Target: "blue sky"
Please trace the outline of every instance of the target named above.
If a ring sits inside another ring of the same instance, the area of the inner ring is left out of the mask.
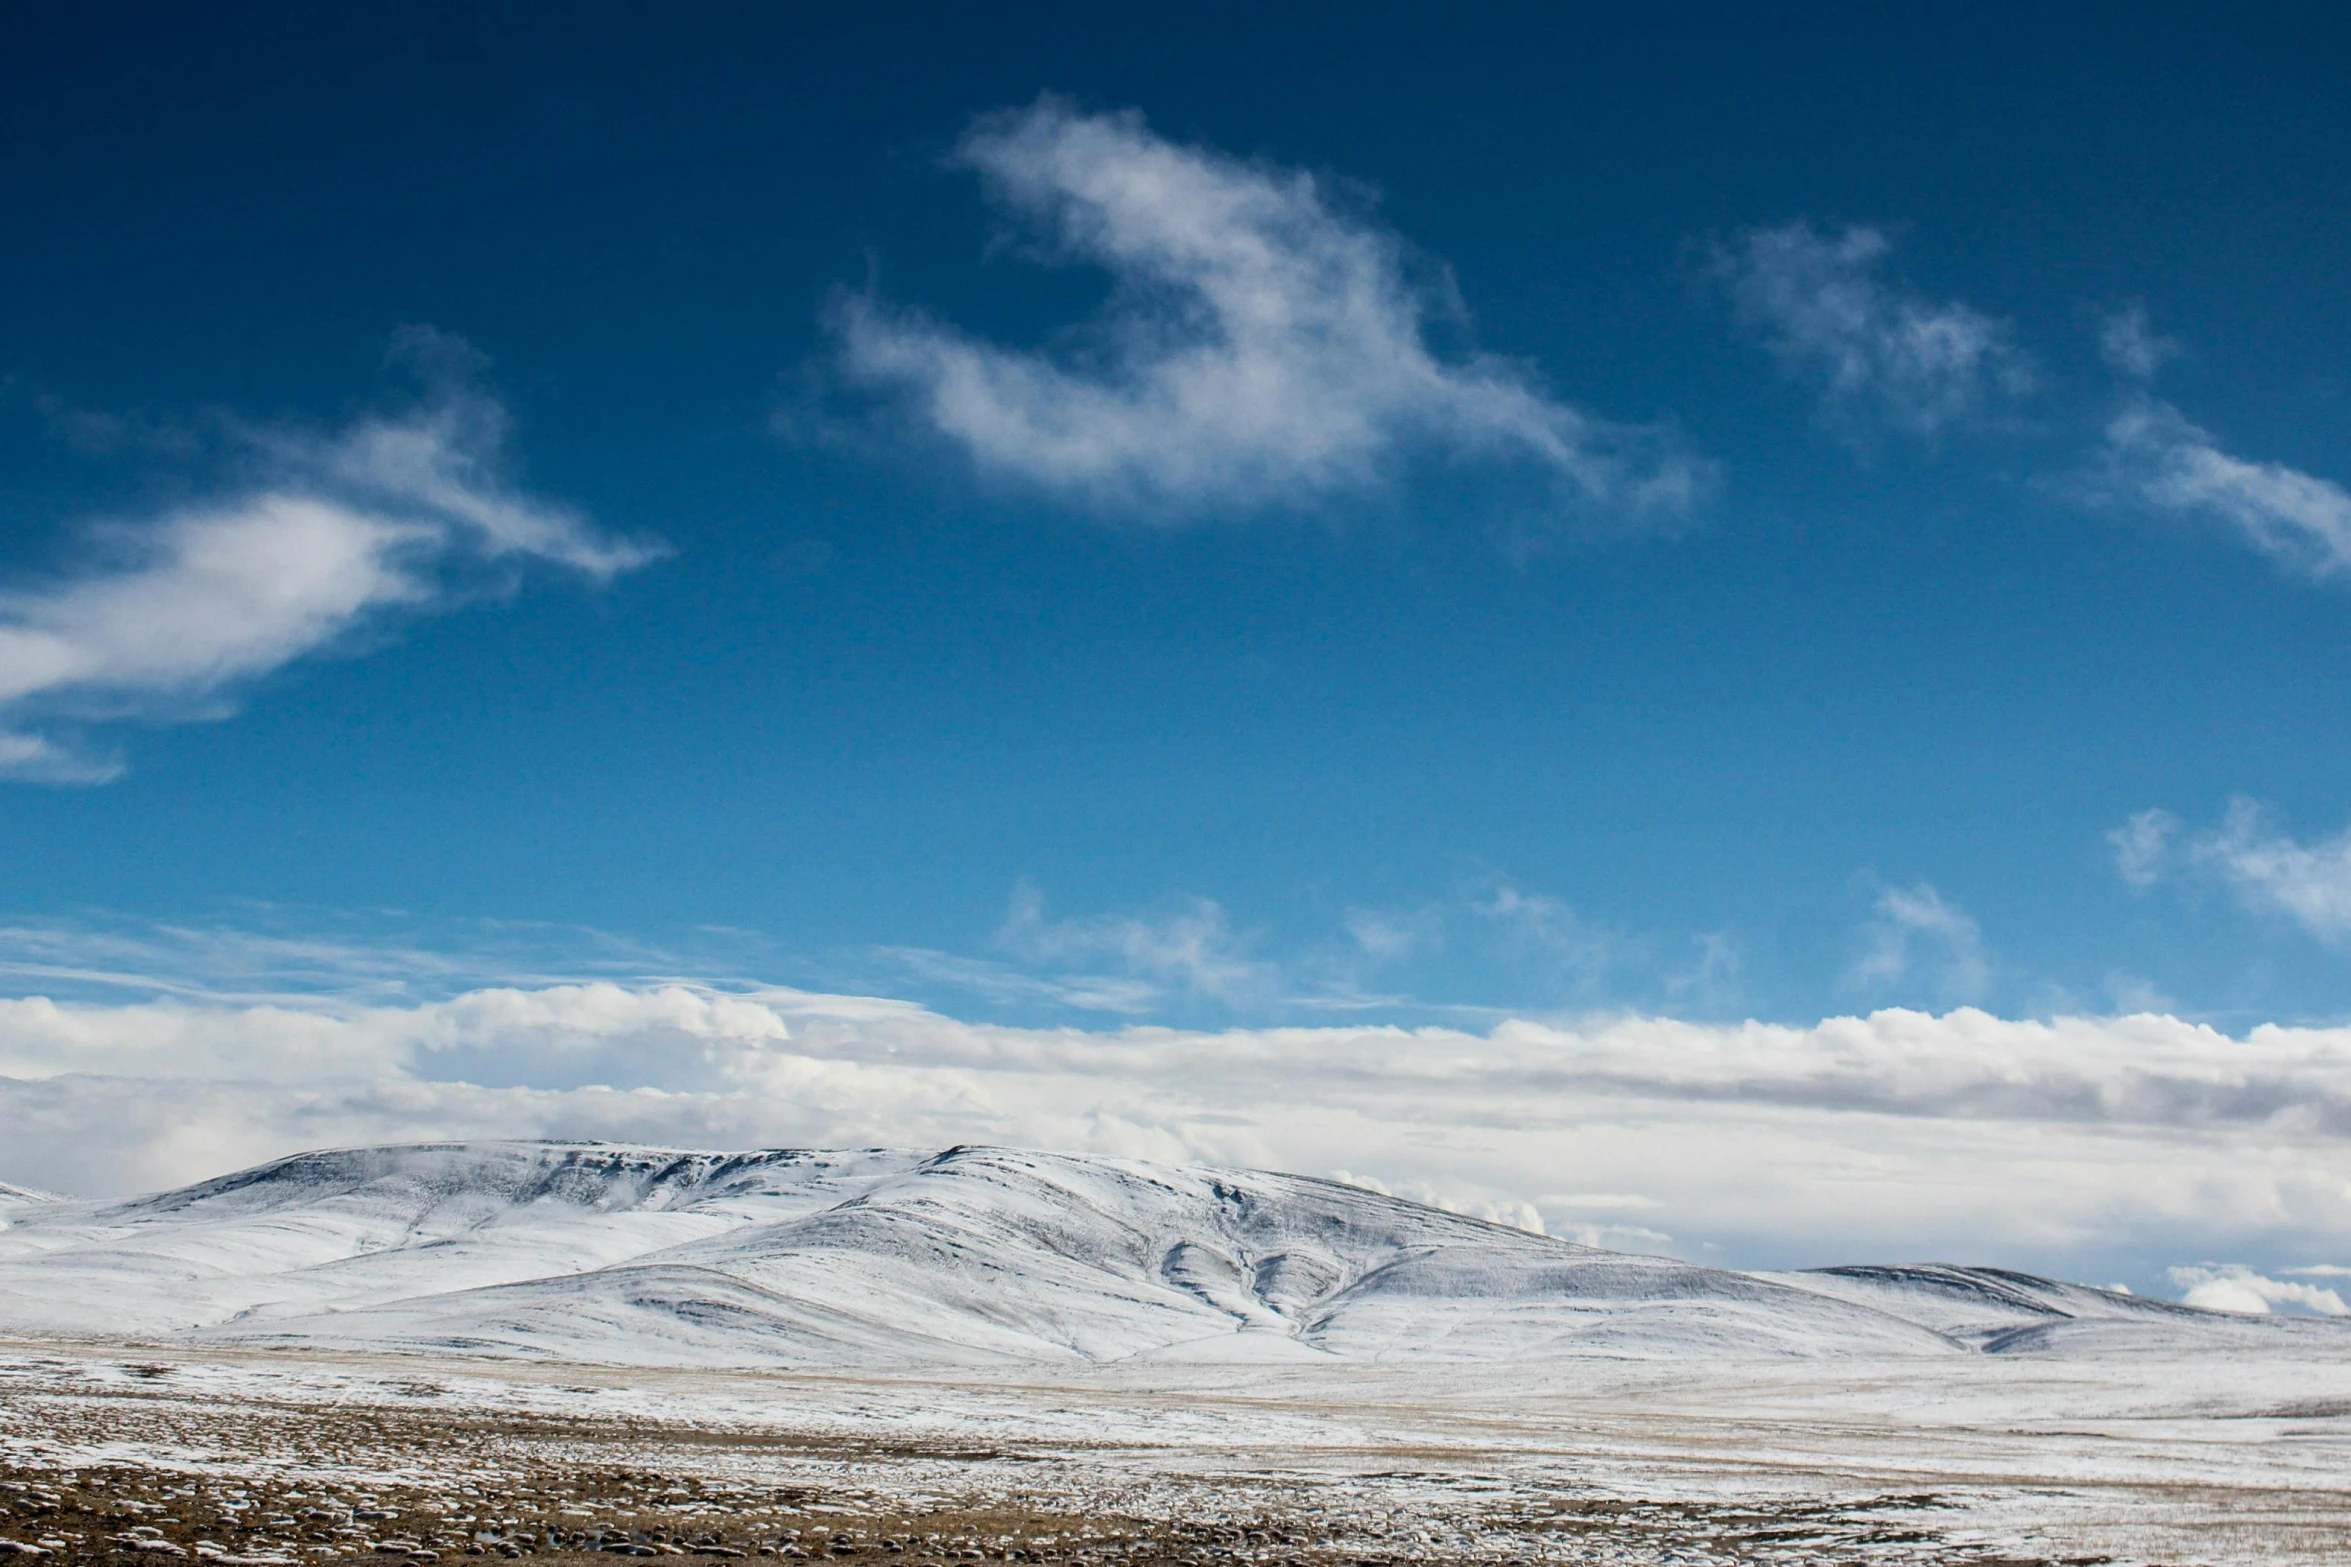
[[[12,989],[87,1005],[439,1003],[476,985],[680,981],[904,998],[973,1025],[1227,1028],[1641,1016],[1797,1025],[1889,1007],[2029,1019],[2159,1012],[2233,1037],[2350,1012],[2351,395],[2344,28],[2323,10],[2208,11],[2157,29],[2129,10],[1730,11],[974,8],[575,8],[492,7],[62,11],[22,21],[1,71],[0,542],[0,903]]]

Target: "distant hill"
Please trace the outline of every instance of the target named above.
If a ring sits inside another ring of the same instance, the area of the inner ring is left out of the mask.
[[[2351,1351],[2351,1323],[2234,1317],[1996,1270],[1911,1266],[1754,1275],[1573,1245],[1329,1181],[1277,1174],[999,1149],[701,1152],[589,1143],[481,1142],[307,1153],[161,1195],[110,1203],[24,1195],[0,1215],[0,1331],[668,1365],[864,1366],[1133,1360],[1498,1361],[1592,1357],[1896,1357],[2140,1351],[2258,1343]]]

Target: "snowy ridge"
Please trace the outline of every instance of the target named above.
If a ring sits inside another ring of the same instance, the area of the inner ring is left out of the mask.
[[[2192,1344],[2217,1348],[2235,1344],[2296,1348],[2351,1341],[2351,1324],[2302,1318],[2229,1316],[2165,1301],[1999,1269],[1917,1264],[1899,1266],[1850,1266],[1766,1275],[1822,1294],[1898,1314],[1985,1353],[2001,1354],[2083,1347],[2108,1350],[2177,1348]]]
[[[30,1197],[9,1208],[0,1236],[0,1331],[99,1337],[162,1337],[411,1352],[457,1352],[626,1364],[848,1366],[1153,1360],[1553,1360],[1587,1356],[1923,1356],[2187,1347],[2204,1341],[2351,1346],[2346,1324],[2237,1319],[2014,1273],[1931,1266],[1752,1275],[1583,1247],[1309,1177],[998,1149],[705,1152],[580,1143],[493,1142],[372,1148],[301,1155],[168,1193],[116,1203]]]

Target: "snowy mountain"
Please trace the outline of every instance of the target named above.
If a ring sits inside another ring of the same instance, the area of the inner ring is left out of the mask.
[[[2239,1319],[2011,1273],[1931,1266],[1752,1275],[1577,1246],[1335,1183],[1294,1176],[999,1149],[698,1152],[580,1143],[500,1142],[392,1147],[306,1154],[157,1196],[110,1203],[25,1196],[0,1211],[0,1331],[560,1358],[620,1364],[831,1365],[1183,1359],[1518,1360],[1595,1356],[1904,1356],[2129,1349],[2296,1338],[2351,1350],[2351,1328],[2332,1322]]]

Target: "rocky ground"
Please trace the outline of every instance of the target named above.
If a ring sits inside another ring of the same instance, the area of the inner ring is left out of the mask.
[[[965,1401],[955,1420],[926,1409],[920,1385],[874,1390],[777,1380],[664,1400],[609,1372],[572,1385],[546,1367],[534,1378],[433,1375],[403,1364],[236,1364],[82,1353],[0,1355],[0,1555],[28,1561],[201,1561],[257,1567],[363,1558],[426,1564],[467,1557],[570,1561],[618,1555],[907,1563],[1067,1563],[1074,1567],[1240,1567],[1281,1562],[1387,1567],[1419,1562],[1666,1564],[1916,1562],[1971,1564],[2225,1559],[2322,1561],[2351,1542],[2344,1497],[2238,1489],[2201,1503],[2215,1552],[2198,1553],[2191,1530],[2175,1555],[2019,1544],[2017,1531],[1986,1530],[1979,1497],[1845,1476],[1829,1484],[1627,1487],[1620,1471],[1439,1441],[1423,1448],[1338,1427],[1319,1451],[1283,1455],[1277,1430],[1246,1450],[1202,1429],[1140,1443],[1110,1409],[1027,1391],[1036,1419],[941,1388],[939,1406]]]

